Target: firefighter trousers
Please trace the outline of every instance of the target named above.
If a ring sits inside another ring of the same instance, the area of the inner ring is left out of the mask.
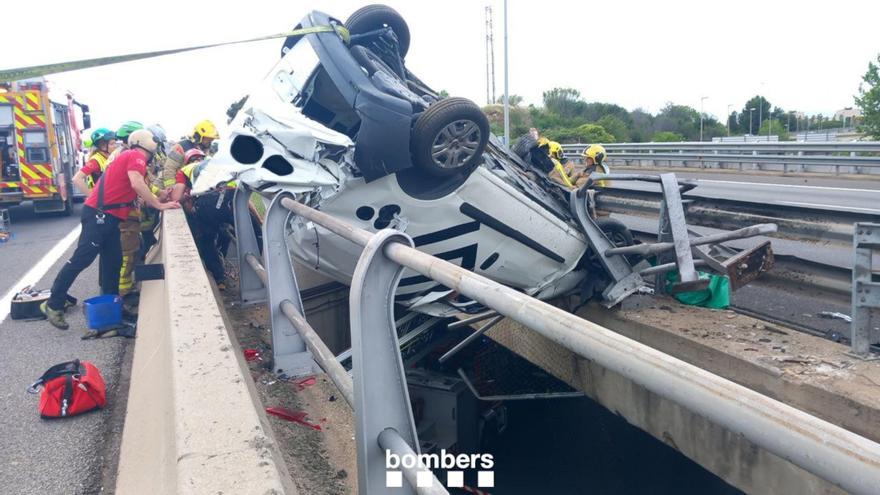
[[[54,280],[48,305],[51,309],[60,310],[64,309],[68,291],[79,274],[93,263],[96,257],[100,256],[100,284],[103,294],[117,294],[119,279],[118,275],[122,261],[122,251],[119,226],[120,220],[109,214],[105,215],[103,224],[98,223],[97,210],[88,206],[84,206],[81,221],[81,232],[76,249],[73,255],[62,268]]]
[[[118,286],[120,295],[125,295],[134,290],[134,269],[137,259],[137,254],[140,247],[140,223],[138,219],[131,217],[122,222],[119,227],[121,236],[122,261],[121,268],[117,272],[119,276]]]

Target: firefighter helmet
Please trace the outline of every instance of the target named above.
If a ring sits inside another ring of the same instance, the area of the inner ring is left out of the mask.
[[[147,127],[147,128],[160,143],[163,143],[167,141],[167,136],[163,128],[158,124],[154,124]]]
[[[206,119],[195,125],[193,132],[193,137],[195,141],[200,142],[203,138],[214,139],[218,139],[219,135],[216,127],[211,121]]]
[[[115,133],[107,128],[102,127],[94,130],[91,134],[91,144],[97,145],[99,141],[109,141],[115,139]]]
[[[158,146],[157,138],[155,138],[151,132],[145,129],[141,129],[133,131],[129,136],[129,146],[132,148],[139,147],[150,153],[156,153]]]
[[[202,160],[206,155],[202,150],[196,147],[189,150],[185,153],[184,158],[184,164],[189,164],[193,161]]]
[[[133,132],[138,130],[143,129],[143,125],[139,122],[135,121],[127,121],[121,125],[119,129],[116,133],[116,137],[125,141]]]
[[[587,158],[591,158],[597,166],[602,166],[602,162],[606,156],[605,148],[601,145],[597,144],[593,144],[586,149],[583,153],[583,156]]]

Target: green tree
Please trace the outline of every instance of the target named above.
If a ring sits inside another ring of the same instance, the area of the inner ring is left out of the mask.
[[[617,142],[628,142],[631,140],[630,131],[626,124],[617,116],[609,114],[602,117],[595,123],[599,125],[612,135]]]
[[[528,109],[520,107],[510,107],[510,131],[512,140],[517,137],[526,134],[532,125],[532,121],[530,113]],[[482,108],[483,112],[487,115],[490,125],[491,132],[496,135],[503,135],[503,130],[504,122],[502,105],[489,105]]]
[[[568,118],[574,117],[582,113],[585,105],[578,90],[571,88],[554,88],[543,93],[543,101],[545,109],[560,116]]]
[[[654,123],[654,116],[648,112],[638,107],[629,114],[632,122],[631,127],[631,140],[634,142],[642,142],[649,141],[654,133],[653,129]]]
[[[615,142],[615,137],[606,131],[602,126],[595,124],[584,124],[574,128],[560,128],[548,129],[541,134],[551,139],[563,143],[581,143],[586,144]]]
[[[509,97],[509,102],[510,106],[519,106],[523,101],[523,97],[512,93]],[[496,103],[503,106],[504,100],[504,96],[502,95],[497,97]]]
[[[761,127],[756,134],[759,136],[764,136],[768,135],[768,127],[770,135],[777,135],[780,141],[787,140],[789,139],[789,135],[785,127],[785,123],[775,119],[773,119],[764,121]]]
[[[700,116],[698,111],[688,106],[667,103],[667,104],[654,119],[655,124],[654,129],[656,133],[667,131],[681,134],[686,140],[695,141],[699,139]]]
[[[680,134],[674,132],[666,131],[662,131],[654,134],[650,141],[655,142],[679,142],[684,141],[684,136]]]
[[[880,54],[878,54],[876,62],[869,62],[867,71],[863,77],[859,87],[859,95],[855,97],[855,103],[860,108],[862,115],[861,121],[858,127],[861,132],[865,132],[873,139],[880,139]]]
[[[771,104],[767,99],[760,95],[756,95],[747,101],[742,109],[740,123],[747,133],[755,132],[763,122],[763,120],[769,118],[771,110]],[[754,108],[754,112],[752,112],[750,117],[750,108]],[[748,130],[750,122],[751,117],[751,125],[752,129]]]
[[[444,99],[449,97],[450,95],[447,90],[443,89],[444,90],[440,90],[438,93],[439,98]]]

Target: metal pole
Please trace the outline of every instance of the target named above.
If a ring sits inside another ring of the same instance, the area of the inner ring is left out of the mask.
[[[503,9],[504,7],[504,92],[504,142],[506,146],[510,147],[509,110],[509,67],[508,44],[508,4],[507,0],[504,0]]]
[[[441,356],[438,360],[439,363],[443,363],[455,355],[468,345],[505,318],[502,316],[497,316],[480,327],[480,328],[469,335],[458,344]]]
[[[406,479],[419,495],[450,495],[441,483],[432,472],[433,479],[430,487],[419,487],[417,483],[417,475],[419,471],[426,471],[431,472],[428,468],[424,466],[414,450],[413,450],[396,430],[392,428],[387,428],[379,434],[377,440],[379,447],[388,451],[401,457],[413,458],[418,460],[418,465],[411,467],[404,466],[402,462],[399,468]]]
[[[703,96],[700,101],[701,102],[700,113],[700,142],[704,141],[703,140],[703,133],[704,111],[704,100],[708,98],[709,97]]]
[[[750,108],[750,114],[749,112],[750,118],[749,135],[752,135],[753,131],[752,132],[753,126],[753,110],[754,112],[755,108]]]
[[[731,116],[731,110],[732,104],[728,104],[727,109],[727,133],[728,137],[730,136],[731,132],[730,124]]]

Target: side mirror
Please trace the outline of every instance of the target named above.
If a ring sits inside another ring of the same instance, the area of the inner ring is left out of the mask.
[[[91,117],[89,111],[89,106],[84,104],[81,106],[83,117],[82,116],[83,122],[83,130],[91,128]]]

